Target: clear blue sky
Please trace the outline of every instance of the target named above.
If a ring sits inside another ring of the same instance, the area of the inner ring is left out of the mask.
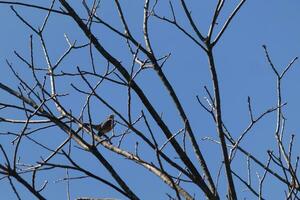
[[[300,15],[299,10],[300,2],[296,0],[285,1],[277,0],[270,1],[255,0],[247,1],[235,18],[215,49],[215,56],[219,77],[223,109],[223,120],[236,139],[249,123],[247,104],[247,96],[252,97],[253,111],[257,115],[276,105],[275,87],[276,79],[266,60],[262,46],[266,44],[276,67],[280,72],[295,57],[300,55]],[[150,28],[150,35],[157,57],[172,53],[164,68],[164,72],[172,84],[184,106],[208,163],[215,175],[218,170],[221,152],[217,144],[199,140],[206,136],[218,138],[212,120],[197,102],[196,95],[203,99],[206,95],[203,87],[212,88],[206,57],[201,50],[172,26],[151,17]],[[16,80],[6,66],[5,59],[13,63],[20,75],[30,82],[31,78],[29,70],[17,60],[13,53],[14,49],[29,59],[29,36],[32,32],[20,22],[7,5],[0,4],[0,61],[1,65],[0,81],[16,88]],[[114,164],[124,179],[130,179],[129,184],[139,196],[147,195],[147,199],[166,199],[165,192],[169,192],[169,188],[146,170],[118,156],[113,155],[100,147],[109,161]],[[82,33],[68,17],[53,14],[49,20],[45,36],[53,63],[68,48],[63,35],[65,32],[72,41],[77,40],[77,45],[87,42]],[[154,72],[148,71],[136,79],[152,102],[174,132],[182,127],[175,108]],[[283,101],[288,103],[284,110],[287,119],[286,130],[287,139],[292,132],[296,134],[296,144],[299,144],[298,133],[300,129],[298,114],[300,110],[299,79],[300,67],[297,61],[283,81]],[[275,113],[264,118],[242,142],[242,146],[264,161],[268,158],[265,150],[277,148],[274,134],[275,126]],[[94,29],[100,42],[129,69],[131,62],[125,42],[120,39],[103,27],[96,25]],[[76,180],[71,182],[71,199],[81,196],[100,197],[123,197],[94,181]],[[216,1],[186,1],[196,22],[203,34],[207,33],[208,28]],[[84,84],[75,79],[69,78],[65,80],[58,79],[58,92],[72,94],[62,100],[65,106],[78,116],[85,99],[70,87],[70,82],[85,89]],[[143,43],[142,27],[143,1],[130,1],[121,4],[134,36]],[[105,83],[99,90],[100,94],[114,105],[121,113],[126,114],[126,92],[123,88]],[[43,194],[50,199],[57,197],[66,198],[64,182],[53,182],[65,175],[65,171],[54,171],[53,174],[41,175],[40,184],[46,179],[50,182]],[[89,56],[86,51],[74,51],[62,64],[59,71],[76,72],[76,65],[89,70],[90,65]],[[75,148],[73,153],[75,159],[86,167],[100,174],[104,177],[110,177],[90,155]],[[116,27],[122,28],[117,13],[112,1],[104,1],[98,14]],[[28,163],[38,160],[40,156],[46,157],[49,153],[38,151],[38,147],[27,141],[20,147],[25,151],[21,161]],[[39,10],[15,6],[20,13],[36,27],[40,26],[46,13]],[[56,129],[50,129],[36,136],[53,148],[67,137]],[[270,183],[264,188],[266,199],[283,199],[284,195],[283,190],[277,186],[278,182],[269,176],[266,181]],[[112,112],[95,100],[94,105],[93,120],[99,122]],[[246,177],[246,158],[238,154],[232,168]],[[177,19],[187,30],[191,30],[177,1],[172,1],[177,15]],[[238,1],[227,1],[217,28],[223,23]],[[38,39],[35,35],[36,61],[42,68],[46,65]],[[2,180],[0,185],[6,193],[0,195],[5,199],[16,199],[7,182]],[[159,1],[158,14],[171,17],[167,1]],[[236,179],[237,191],[240,198],[255,199],[253,195],[243,191],[244,187]],[[135,137],[129,136],[125,141],[124,149],[134,152]],[[105,71],[106,61],[95,52],[99,72]],[[133,117],[138,116],[143,107],[137,99]],[[225,175],[220,181],[220,194],[225,195]],[[0,91],[1,101],[11,101],[12,97]],[[22,117],[22,114],[0,112],[0,116]],[[257,184],[256,172],[263,173],[255,167],[252,172],[253,184]],[[0,142],[8,148],[11,140],[0,136]],[[154,159],[148,150],[139,153],[145,158]],[[30,199],[30,195],[18,185],[25,199]],[[74,7],[79,9],[83,13],[81,3],[76,4],[72,2]],[[189,189],[200,199],[201,192]],[[42,1],[39,5],[48,6],[50,1]],[[7,130],[7,126],[0,124],[0,131]],[[299,154],[299,148],[295,145],[295,155]],[[121,131],[122,127],[116,127],[116,132]],[[71,172],[71,176],[79,175]],[[60,6],[57,2],[55,8]],[[31,3],[33,1],[21,1]]]

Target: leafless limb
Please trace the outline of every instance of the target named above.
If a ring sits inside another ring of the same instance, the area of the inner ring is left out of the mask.
[[[22,186],[39,199],[46,199],[42,192],[49,187],[47,176],[40,175],[57,169],[65,171],[65,175],[57,179],[55,183],[61,182],[66,184],[66,195],[69,200],[73,192],[70,187],[70,181],[84,182],[92,179],[128,199],[138,200],[145,197],[130,184],[130,180],[123,177],[122,171],[108,159],[110,155],[116,155],[157,177],[171,189],[166,194],[168,199],[182,199],[193,200],[200,197],[215,200],[223,199],[224,190],[227,186],[226,197],[231,200],[239,199],[241,185],[234,182],[239,181],[247,192],[262,200],[265,195],[263,189],[267,183],[266,176],[279,181],[285,191],[286,199],[299,199],[300,186],[298,176],[299,155],[295,155],[297,144],[295,132],[289,138],[284,109],[288,103],[284,100],[282,84],[283,79],[296,63],[298,57],[294,58],[280,71],[272,60],[266,45],[263,46],[266,59],[276,77],[277,104],[256,115],[252,98],[248,97],[247,106],[250,120],[248,125],[239,133],[233,132],[225,123],[224,107],[222,99],[223,92],[219,78],[219,67],[216,62],[217,58],[214,48],[237,16],[246,0],[241,0],[234,4],[230,14],[222,20],[227,0],[218,0],[214,5],[206,33],[202,32],[202,19],[196,19],[192,14],[193,8],[184,0],[176,2],[169,1],[166,8],[171,15],[167,18],[160,8],[160,0],[144,0],[141,10],[141,24],[134,26],[122,1],[116,0],[110,2],[119,20],[118,25],[105,20],[106,16],[102,16],[102,0],[82,1],[83,13],[73,2],[49,0],[49,7],[26,3],[7,1],[0,1],[0,5],[9,5],[12,12],[33,35],[29,35],[29,56],[19,49],[12,52],[17,59],[14,63],[5,61],[16,81],[14,86],[0,82],[0,89],[6,95],[10,95],[15,101],[0,100],[0,123],[5,124],[5,129],[0,135],[12,141],[8,149],[1,143],[0,148],[3,159],[0,163],[0,180],[6,179],[17,199],[23,199],[17,183]],[[169,24],[190,41],[208,58],[211,86],[204,86],[204,101],[197,94],[196,99],[215,125],[215,135],[202,136],[202,129],[206,122],[200,119],[201,126],[194,125],[177,89],[168,76],[169,66],[174,64],[171,60],[178,55],[156,48],[155,37],[161,37],[152,33],[152,23]],[[243,138],[257,136],[251,132],[262,119],[276,111],[276,117],[274,133],[277,145],[274,150],[267,150],[268,161],[264,162],[250,150],[243,146]],[[144,77],[151,73],[159,78],[157,83],[163,87],[162,95],[171,101],[177,114],[172,116],[172,120],[181,120],[177,125],[170,122],[165,111],[160,109],[144,87]],[[69,19],[75,25],[72,30],[84,33],[79,37],[71,40],[69,32],[64,33],[65,47],[57,45],[54,54],[48,39],[48,30],[54,17]],[[118,53],[106,47],[102,27],[113,36],[122,40],[126,48],[117,47],[120,52],[125,50],[128,56],[124,61]],[[73,149],[85,152],[94,159],[93,165],[108,172],[110,180],[89,169],[89,163],[79,163]],[[23,154],[30,152],[21,148],[25,141],[46,152],[32,163],[25,160]],[[26,8],[40,11],[44,16],[39,27],[19,11]],[[105,86],[111,87],[107,93],[112,98],[114,86],[124,92],[126,99],[113,104],[105,95]],[[100,133],[108,120],[95,124],[107,110],[112,114],[110,130]],[[49,144],[47,137],[41,138],[38,133],[49,132],[59,135],[64,134],[62,139]],[[235,170],[236,163],[246,158],[246,177]],[[220,151],[207,152],[203,141],[214,142]],[[71,63],[75,52],[81,54],[88,64]],[[258,189],[253,187],[252,172],[263,170],[263,175],[257,175],[259,184]],[[216,152],[222,156],[214,163],[207,162],[206,156],[214,156]],[[64,100],[69,98],[76,98],[76,110]],[[16,65],[25,66],[21,73],[17,71]],[[76,199],[104,199],[102,198],[80,197]],[[194,188],[198,188],[201,192],[192,193]],[[63,66],[66,62],[70,62],[68,69]],[[226,180],[225,184],[221,181],[223,173]],[[242,116],[234,116],[235,123]],[[43,183],[39,185],[39,177],[43,177]],[[56,52],[62,52],[54,59]],[[71,90],[67,89],[63,86],[71,86]],[[219,28],[220,21],[225,21]],[[39,65],[41,59],[45,64]],[[80,174],[71,175],[73,171]]]

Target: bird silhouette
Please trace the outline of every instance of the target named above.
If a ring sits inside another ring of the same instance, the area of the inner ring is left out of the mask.
[[[99,137],[100,137],[109,132],[113,129],[115,125],[114,120],[114,115],[112,114],[113,115],[109,115],[108,118],[101,123],[96,125],[92,124],[91,123],[91,127],[89,123],[85,123],[83,124],[86,128],[90,129],[88,128],[92,127],[92,129],[96,130]]]

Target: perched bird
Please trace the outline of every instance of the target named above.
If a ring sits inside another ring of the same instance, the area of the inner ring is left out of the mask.
[[[115,124],[114,121],[114,115],[112,114],[113,115],[109,115],[109,116],[106,120],[101,123],[97,125],[92,124],[91,127],[95,130],[99,132],[97,133],[99,137],[100,135],[100,137],[109,132],[112,130]],[[90,124],[88,123],[84,123],[84,125],[86,128],[90,128]]]

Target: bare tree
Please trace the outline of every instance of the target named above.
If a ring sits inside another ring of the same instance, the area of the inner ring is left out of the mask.
[[[25,52],[14,51],[14,61],[5,60],[17,84],[6,84],[2,79],[0,83],[1,95],[6,98],[1,98],[0,122],[4,125],[1,134],[1,157],[0,170],[2,182],[9,184],[17,199],[22,199],[24,188],[32,195],[39,199],[47,199],[51,188],[49,181],[55,173],[56,185],[63,181],[67,187],[66,194],[68,200],[75,193],[69,183],[78,181],[86,187],[76,199],[103,199],[103,197],[88,196],[99,187],[111,191],[112,198],[133,199],[146,199],[150,197],[140,192],[135,186],[139,182],[146,190],[154,187],[145,179],[142,183],[134,178],[128,178],[127,171],[138,177],[146,176],[157,177],[162,185],[168,186],[163,195],[167,199],[242,199],[241,191],[246,188],[251,198],[265,199],[264,187],[278,181],[286,199],[299,199],[298,156],[292,154],[295,136],[291,135],[290,142],[286,143],[285,126],[286,119],[282,110],[286,104],[283,98],[281,83],[298,58],[291,59],[283,71],[279,70],[273,62],[265,44],[263,48],[267,62],[276,78],[277,103],[258,114],[254,114],[251,98],[247,100],[249,116],[238,116],[237,118],[250,118],[249,125],[240,133],[231,133],[224,120],[222,98],[215,55],[215,48],[222,40],[223,36],[247,0],[240,0],[225,20],[219,20],[226,3],[222,0],[216,2],[208,31],[201,31],[198,25],[202,21],[193,17],[187,1],[168,2],[169,17],[162,15],[160,5],[167,2],[145,0],[128,4],[138,4],[143,14],[135,16],[141,21],[139,26],[133,25],[129,19],[126,7],[127,2],[113,1],[105,2],[100,0],[76,2],[61,0],[52,0],[49,7],[17,2],[0,1],[1,5],[8,4],[12,12],[31,34],[29,38],[29,50]],[[169,26],[181,34],[182,39],[194,43],[198,52],[207,58],[211,82],[211,86],[204,86],[205,98],[185,94],[199,103],[215,126],[215,133],[207,137],[192,124],[185,105],[167,74],[172,58],[171,53],[162,53],[163,46],[155,43],[156,35],[151,30],[153,20],[160,27]],[[260,153],[267,155],[268,160],[262,160],[241,143],[245,137],[263,118],[272,113],[276,113],[276,128],[274,132],[277,148]],[[47,40],[55,31],[55,26],[61,20],[67,23],[64,37],[66,42],[62,45],[53,44],[55,40]],[[30,20],[20,11],[29,10],[44,16],[42,24],[36,24],[36,20]],[[113,15],[110,19],[101,16],[104,10],[106,4],[118,12],[118,23]],[[203,153],[205,149],[200,145],[203,140],[211,145],[217,143],[216,152]],[[207,160],[216,154],[222,158],[209,165]],[[245,176],[238,167],[245,161]],[[170,107],[166,109],[161,108],[161,101]],[[256,172],[257,184],[251,178]],[[78,57],[86,62],[78,63]],[[67,49],[63,50],[63,45],[67,45]],[[153,84],[145,83],[153,80]]]

